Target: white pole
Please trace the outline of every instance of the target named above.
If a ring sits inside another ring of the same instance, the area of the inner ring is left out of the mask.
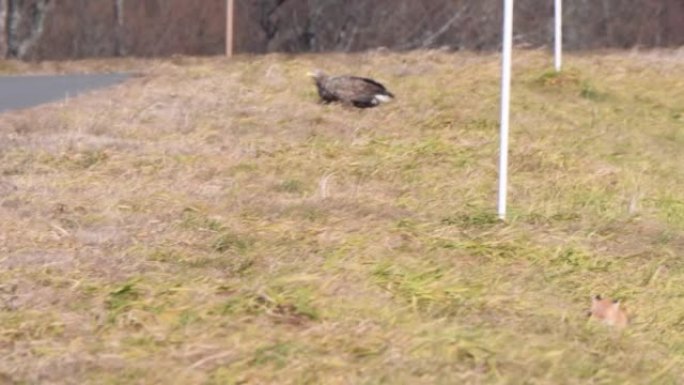
[[[508,175],[508,152],[510,109],[511,75],[512,57],[513,16],[514,0],[504,0],[503,44],[501,99],[500,140],[499,188],[498,213],[500,219],[505,220],[506,216],[507,183]]]
[[[234,53],[234,39],[235,7],[234,0],[226,0],[226,31],[225,52],[226,56],[231,57]]]
[[[555,0],[555,68],[556,72],[560,72],[562,67],[562,0]]]

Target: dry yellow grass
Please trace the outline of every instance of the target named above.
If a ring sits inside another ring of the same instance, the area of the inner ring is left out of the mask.
[[[684,59],[675,52],[570,54],[563,75],[551,74],[548,53],[516,52],[512,119],[510,221],[502,224],[495,219],[499,56],[427,51],[401,54],[383,53],[243,57],[230,61],[220,58],[61,64],[63,72],[87,68],[137,69],[145,75],[123,85],[64,102],[0,116],[0,381],[30,384],[522,384],[675,384],[683,382],[684,258]],[[371,76],[385,83],[398,98],[393,104],[366,111],[317,104],[315,90],[304,74],[313,67]],[[623,299],[634,322],[622,333],[586,319],[592,293]]]

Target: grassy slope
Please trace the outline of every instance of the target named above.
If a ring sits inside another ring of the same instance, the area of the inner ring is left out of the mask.
[[[613,384],[671,384],[684,382],[684,234],[684,60],[667,53],[570,56],[564,76],[552,75],[547,54],[528,52],[516,53],[511,156],[510,222],[502,224],[495,220],[498,136],[498,56],[427,52],[406,54],[371,54],[188,60],[155,63],[127,85],[68,102],[0,116],[0,373],[18,383],[311,384]],[[370,75],[384,81],[399,98],[394,104],[366,112],[317,104],[313,86],[303,75],[311,67]],[[586,320],[585,311],[595,293],[623,298],[635,321],[623,334]]]

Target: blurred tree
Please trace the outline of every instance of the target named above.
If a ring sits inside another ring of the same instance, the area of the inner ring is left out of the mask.
[[[235,44],[237,52],[261,53],[274,51],[297,52],[356,51],[381,47],[398,50],[437,48],[486,50],[499,49],[502,0],[237,0]],[[29,59],[127,55],[152,56],[175,54],[223,54],[225,47],[225,0],[203,0],[199,2],[184,0],[0,0],[0,55]],[[576,0],[565,4],[564,36],[566,49],[589,49],[605,47],[662,46],[684,46],[684,0]],[[548,0],[516,0],[515,44],[531,47],[551,46],[553,2]]]
[[[6,57],[8,48],[7,43],[7,32],[6,34],[7,29],[8,11],[8,0],[0,0],[0,58]]]

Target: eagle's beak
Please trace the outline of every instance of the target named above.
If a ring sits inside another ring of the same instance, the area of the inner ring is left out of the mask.
[[[317,77],[316,76],[316,73],[312,71],[308,71],[306,74],[306,76],[313,78]]]

